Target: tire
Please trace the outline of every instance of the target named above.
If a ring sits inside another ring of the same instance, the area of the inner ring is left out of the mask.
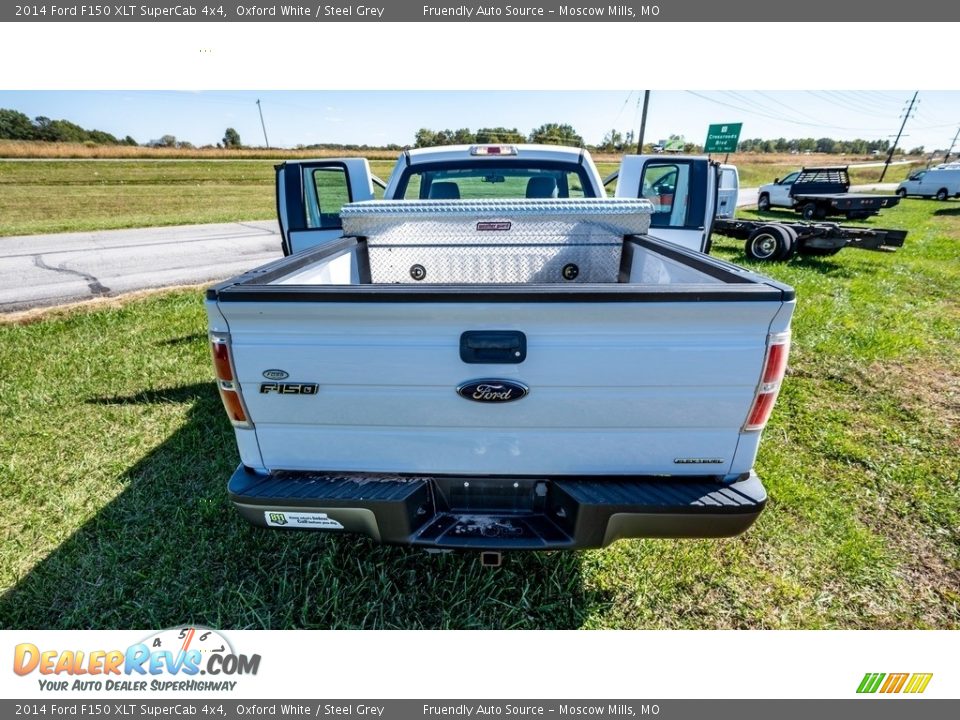
[[[771,262],[786,259],[792,252],[796,235],[791,228],[778,224],[768,224],[760,227],[753,231],[745,243],[745,253],[747,257],[754,260]]]
[[[803,218],[807,220],[813,220],[819,217],[818,209],[816,204],[812,202],[808,202],[801,207],[800,212]]]
[[[846,213],[846,218],[852,220],[866,219],[870,216],[868,212],[860,211],[851,211]]]
[[[896,194],[902,199],[905,199],[907,196],[907,192],[904,188],[900,188],[896,190]]]
[[[767,211],[771,209],[770,200],[768,194],[764,193],[758,197],[757,207],[758,211]]]
[[[796,253],[799,245],[796,231],[791,227],[786,225],[782,225],[783,230],[785,230],[788,236],[789,240],[785,249],[777,259],[781,261],[786,261],[793,257]]]
[[[949,194],[946,188],[942,188],[938,190],[935,197],[939,201],[944,201],[949,198]]]

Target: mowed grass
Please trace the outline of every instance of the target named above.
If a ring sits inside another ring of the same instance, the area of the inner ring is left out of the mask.
[[[204,223],[276,219],[274,165],[281,160],[186,160],[0,161],[0,236]],[[394,161],[371,161],[372,172],[385,178],[392,169]]]
[[[226,159],[216,156],[204,159],[186,157],[154,158],[54,160],[0,160],[0,236],[188,224],[275,219],[274,165],[286,159]],[[790,164],[769,164],[763,156],[745,155],[737,160],[743,188],[768,183],[806,164],[830,163],[829,156],[799,156]],[[394,165],[395,159],[371,159],[371,172],[386,180]],[[855,183],[876,182],[881,168],[858,168],[851,173]],[[619,159],[604,156],[597,164],[603,178],[618,168]],[[891,166],[886,181],[900,182],[912,166]]]
[[[633,540],[590,552],[510,555],[501,570],[482,569],[475,554],[432,556],[412,549],[384,547],[357,536],[268,531],[249,527],[230,506],[224,485],[239,458],[212,380],[200,291],[176,291],[99,308],[50,314],[38,322],[0,326],[0,627],[15,628],[164,627],[193,622],[221,628],[960,628],[960,276],[960,203],[908,200],[874,222],[911,230],[906,247],[894,254],[847,250],[833,257],[756,267],[795,286],[799,297],[788,378],[756,462],[772,499],[757,524],[742,537],[723,540]],[[717,240],[717,255],[748,266],[740,242]]]

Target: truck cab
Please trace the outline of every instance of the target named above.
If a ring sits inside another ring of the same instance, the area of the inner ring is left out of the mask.
[[[795,171],[782,178],[776,178],[773,183],[760,186],[758,194],[758,210],[765,211],[773,207],[782,207],[791,208],[795,206],[795,201],[791,194],[791,190],[794,183],[800,175],[800,171]]]
[[[369,163],[363,157],[285,162],[277,167],[277,201],[284,253],[288,255],[340,238],[344,234],[340,210],[345,204],[374,200],[377,184],[383,189],[383,200],[444,201],[514,199],[544,202],[560,199],[590,199],[606,197],[603,182],[587,150],[560,145],[462,145],[406,150],[400,155],[388,180],[384,182],[371,174]],[[706,157],[689,156],[625,155],[618,172],[611,177],[617,179],[616,198],[647,198],[654,204],[652,235],[701,252],[708,250],[711,225],[716,205],[717,169]]]

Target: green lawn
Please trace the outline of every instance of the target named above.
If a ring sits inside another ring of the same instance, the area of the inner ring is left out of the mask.
[[[0,236],[169,225],[275,219],[274,165],[278,161],[262,160],[207,161],[197,160],[138,160],[134,161],[0,161]],[[370,166],[375,174],[386,177],[394,166],[394,161],[373,161]]]
[[[760,269],[795,286],[799,297],[789,374],[757,460],[772,500],[756,525],[740,538],[716,541],[625,541],[595,552],[511,555],[499,571],[480,568],[476,555],[430,556],[412,549],[381,547],[361,537],[256,530],[242,521],[226,499],[225,481],[237,462],[233,437],[212,382],[200,291],[173,291],[104,308],[52,313],[36,323],[0,325],[0,590],[0,627],[72,628],[165,627],[185,623],[237,628],[960,628],[960,261],[960,204],[910,200],[883,214],[878,224],[911,229],[905,248],[893,254],[848,250],[829,258],[802,258]],[[718,255],[746,265],[739,241],[718,240]]]

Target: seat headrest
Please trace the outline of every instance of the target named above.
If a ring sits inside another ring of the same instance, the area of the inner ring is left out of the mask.
[[[444,181],[442,182],[435,182],[431,184],[428,199],[441,199],[445,200],[452,199],[460,199],[460,195],[459,186],[454,182]]]
[[[556,179],[551,176],[533,176],[528,181],[526,191],[526,198],[556,198],[558,194],[558,189]]]

